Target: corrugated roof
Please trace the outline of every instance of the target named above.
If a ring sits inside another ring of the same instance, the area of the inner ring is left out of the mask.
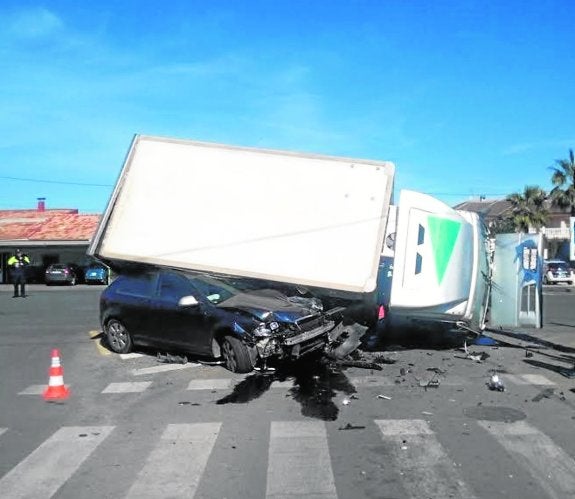
[[[494,200],[469,201],[458,204],[454,209],[479,213],[487,217],[497,217],[510,210],[512,204],[505,200],[498,199]]]
[[[78,214],[78,210],[73,209],[39,211],[35,210],[0,210],[0,240],[25,240],[48,241],[60,240],[73,241],[87,241],[91,239],[97,227],[101,214]]]

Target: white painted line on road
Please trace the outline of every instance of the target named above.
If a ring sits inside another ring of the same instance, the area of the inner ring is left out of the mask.
[[[492,434],[501,445],[523,466],[528,470],[538,483],[552,497],[575,497],[575,461],[546,435],[523,421],[512,423],[478,421],[479,425]]]
[[[187,390],[216,390],[229,389],[235,380],[229,379],[196,379],[191,381],[188,385]]]
[[[193,498],[221,427],[221,423],[212,423],[180,424],[169,424],[156,447],[150,455],[126,497],[135,499],[178,498]]]
[[[144,355],[139,353],[129,353],[127,354],[119,354],[120,358],[123,360],[132,359],[137,358],[144,357]]]
[[[429,425],[424,420],[376,420],[384,442],[391,447],[389,453],[402,477],[402,484],[410,497],[457,497],[469,499],[475,496],[460,477],[442,446],[438,441]]]
[[[0,489],[2,496],[13,499],[37,497],[48,498],[52,497],[57,491],[72,475],[99,445],[113,430],[113,426],[81,427],[64,427],[56,432],[33,452],[3,477],[0,481]]]
[[[282,381],[273,381],[270,386],[272,388],[291,388],[295,386],[295,384],[294,380],[286,380]]]
[[[45,389],[46,389],[47,385],[31,385],[24,390],[18,393],[18,395],[41,395]]]
[[[522,374],[518,375],[506,374],[502,374],[501,377],[504,381],[508,381],[515,384],[520,385],[527,385],[550,386],[555,386],[555,383],[551,381],[543,375],[537,374]]]
[[[135,369],[131,371],[132,375],[136,376],[143,375],[160,373],[174,371],[179,370],[188,369],[200,366],[200,364],[194,363],[188,363],[186,364],[167,364],[146,368]]]
[[[152,383],[150,380],[145,382],[120,382],[110,383],[101,393],[136,393],[145,391]]]
[[[337,495],[331,463],[325,425],[318,421],[295,421],[293,422],[272,422],[270,433],[266,498],[274,499],[302,497],[315,497],[325,499],[337,499]]]

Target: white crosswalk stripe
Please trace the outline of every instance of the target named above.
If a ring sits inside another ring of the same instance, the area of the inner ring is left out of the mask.
[[[556,498],[575,497],[575,461],[546,435],[524,421],[519,421],[514,423],[486,422],[480,421],[479,425],[492,434],[501,445],[537,479],[539,483],[551,497]]]
[[[325,426],[322,422],[310,421],[296,422],[272,422],[270,434],[266,497],[275,499],[305,497],[315,497],[324,499],[337,498],[329,451]]]
[[[95,426],[93,427],[64,427],[57,431],[47,440],[3,477],[0,481],[0,494],[4,497],[13,499],[24,498],[50,498],[70,477],[109,434],[113,430],[114,426]]]
[[[136,499],[154,499],[162,497],[176,498],[190,498],[194,496],[205,467],[221,427],[221,423],[212,423],[182,424],[170,424],[163,433],[159,443],[149,457],[137,480],[129,491],[126,497]]]
[[[460,478],[442,446],[427,423],[422,420],[375,420],[384,441],[389,447],[397,468],[402,473],[403,485],[409,496],[415,498],[430,497],[445,498],[449,497],[468,498],[476,497]]]
[[[152,383],[150,380],[145,382],[126,382],[120,383],[118,382],[114,383],[110,383],[101,393],[136,393],[145,391]]]
[[[220,378],[222,379],[195,379],[190,381],[188,385],[187,390],[219,390],[228,389],[232,387],[236,380],[228,379]]]

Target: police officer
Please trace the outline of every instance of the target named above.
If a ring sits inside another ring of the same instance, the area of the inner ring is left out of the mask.
[[[14,255],[8,259],[7,264],[11,269],[11,273],[14,289],[14,293],[13,297],[26,297],[25,289],[26,281],[26,267],[30,264],[30,260],[28,256],[22,253],[20,249],[17,249],[15,255]],[[20,293],[18,292],[20,288]]]

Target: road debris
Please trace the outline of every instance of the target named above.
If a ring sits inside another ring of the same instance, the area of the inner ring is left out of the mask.
[[[433,415],[433,413],[426,411],[422,411],[422,413],[420,414],[425,415],[429,415],[429,416]]]
[[[378,363],[360,360],[337,360],[337,364],[342,367],[354,367],[367,369],[376,370],[380,371],[383,370],[382,366]]]
[[[505,391],[505,387],[503,383],[497,374],[493,374],[488,384],[489,389],[493,391],[498,391],[502,392]]]
[[[491,356],[488,353],[484,352],[470,352],[467,347],[467,342],[465,342],[464,345],[463,350],[465,354],[465,357],[457,356],[455,357],[458,358],[462,358],[471,360],[479,363],[485,360]]]
[[[425,370],[432,372],[433,372],[440,375],[448,373],[447,372],[447,371],[440,368],[434,367],[432,368],[428,368]]]
[[[378,397],[376,398],[380,399],[391,400],[391,397],[380,394],[376,396]]]
[[[433,378],[428,380],[424,379],[418,380],[419,384],[419,386],[425,388],[427,391],[427,388],[438,388],[440,384],[440,380],[436,378]]]
[[[159,352],[158,351],[157,357],[157,361],[159,362],[166,363],[183,364],[187,364],[188,360],[186,356],[180,355],[173,355],[169,353],[167,353],[164,355]]]
[[[349,423],[348,423],[344,426],[342,426],[337,429],[340,430],[361,430],[366,428],[365,426],[359,425],[352,425]]]
[[[345,398],[342,400],[342,404],[347,406],[348,405],[351,403],[349,398]]]

